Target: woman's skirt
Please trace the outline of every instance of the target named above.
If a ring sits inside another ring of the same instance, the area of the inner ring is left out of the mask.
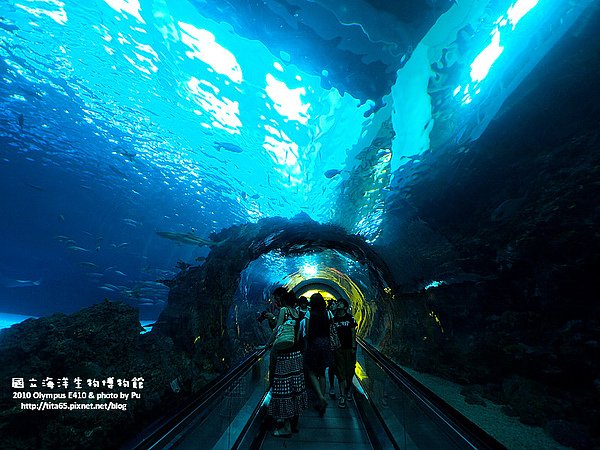
[[[288,353],[278,352],[277,358],[268,412],[274,419],[287,419],[300,414],[302,410],[307,409],[308,401],[305,385],[303,366],[303,359],[300,351],[293,351]]]
[[[319,376],[324,376],[326,367],[332,367],[333,357],[331,349],[330,337],[320,337],[308,341],[307,348],[305,354],[305,362],[307,369]]]

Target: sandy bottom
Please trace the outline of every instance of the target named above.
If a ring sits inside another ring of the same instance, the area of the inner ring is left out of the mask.
[[[522,450],[556,449],[565,450],[570,449],[559,444],[546,434],[542,428],[529,426],[521,423],[518,418],[505,415],[501,410],[501,406],[485,399],[486,406],[466,403],[460,392],[463,386],[433,375],[418,372],[407,367],[401,366],[404,370],[469,419],[491,435],[509,449]]]

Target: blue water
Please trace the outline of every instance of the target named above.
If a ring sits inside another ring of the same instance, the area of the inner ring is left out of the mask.
[[[357,99],[328,79],[327,70],[305,70],[285,52],[244,35],[239,26],[202,15],[202,2],[114,0],[77,2],[4,0],[0,5],[0,313],[37,316],[74,311],[107,298],[140,307],[140,320],[155,320],[167,300],[168,289],[155,281],[175,275],[178,260],[193,263],[208,253],[208,248],[177,243],[157,236],[156,231],[190,232],[203,239],[228,226],[273,216],[291,217],[303,211],[319,222],[335,222],[375,243],[385,217],[385,202],[393,177],[400,178],[406,163],[417,163],[419,154],[476,139],[529,70],[569,28],[590,2],[571,8],[552,1],[491,2],[486,7],[469,8],[477,2],[457,2],[404,58],[395,84],[385,96],[385,106],[373,113],[373,106],[382,99]],[[359,158],[388,119],[394,124],[395,138],[382,147],[374,161]],[[432,64],[441,61],[443,48],[451,48],[453,61],[460,63],[449,78],[432,82]],[[470,23],[472,32],[466,50],[456,42]],[[365,31],[365,43],[381,43],[382,39]],[[346,32],[353,24],[340,21],[340,29]],[[325,42],[336,30],[321,33]],[[350,177],[360,180],[348,187]]]

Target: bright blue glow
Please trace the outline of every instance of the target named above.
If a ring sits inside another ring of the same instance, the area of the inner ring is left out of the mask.
[[[124,12],[137,19],[140,23],[145,23],[141,15],[141,8],[140,4],[138,0],[104,0],[106,4],[117,12],[122,13]]]
[[[198,28],[193,25],[182,22],[177,22],[182,31],[181,38],[181,42],[189,46],[191,50],[186,52],[186,56],[191,59],[199,59],[212,67],[216,72],[228,76],[234,83],[241,83],[243,80],[242,71],[234,55],[228,50],[217,43],[214,34],[207,30]]]
[[[288,184],[293,185],[297,184],[302,181],[298,177],[301,171],[297,158],[298,152],[298,145],[290,141],[285,134],[279,132],[274,128],[265,124],[265,129],[272,135],[266,135],[264,140],[263,147],[270,155],[275,164],[274,169],[284,175],[288,176]],[[295,177],[292,183],[292,176]]]
[[[273,102],[273,106],[278,113],[290,120],[295,120],[303,124],[307,123],[310,117],[307,112],[311,103],[302,103],[302,96],[306,96],[306,89],[302,87],[291,89],[283,82],[278,80],[271,74],[266,74],[266,92]]]
[[[153,326],[153,325],[155,321],[147,320],[143,320],[139,322],[143,329],[144,330],[140,331],[140,334],[144,334],[152,330]]]
[[[390,150],[382,149],[379,157],[376,163],[372,167],[369,176],[373,188],[366,191],[363,195],[362,204],[359,208],[359,216],[360,218],[353,228],[353,232],[364,237],[367,243],[372,243],[376,241],[381,232],[381,225],[383,221],[385,206],[384,188],[389,185],[390,177],[390,164],[392,155]]]
[[[6,313],[0,313],[0,329],[8,328],[13,325],[20,323],[30,318],[36,318],[38,317],[25,315]]]
[[[479,85],[488,75],[492,66],[498,59],[504,50],[504,46],[500,44],[501,39],[506,39],[510,33],[514,30],[517,23],[530,11],[537,5],[538,0],[518,0],[508,8],[506,15],[500,16],[494,23],[495,28],[491,32],[491,41],[476,57],[470,66],[471,70],[470,73],[471,83],[466,85],[461,101],[464,105],[473,102],[473,97],[481,92]],[[458,86],[454,92],[454,97],[460,92],[461,86]],[[506,27],[509,21],[513,26],[510,30]],[[472,93],[470,92],[470,86]]]
[[[426,290],[433,288],[438,287],[442,285],[447,284],[443,281],[433,281],[423,288]]]
[[[519,0],[508,8],[507,13],[508,20],[510,21],[514,29],[519,20],[538,4],[538,0]]]
[[[471,65],[471,81],[475,83],[479,83],[487,76],[492,65],[502,53],[504,49],[500,44],[500,31],[497,29],[492,32],[491,43],[477,56]]]
[[[316,265],[309,264],[305,264],[301,269],[301,271],[302,275],[306,278],[312,278],[316,276],[318,272],[318,269]]]
[[[171,277],[178,261],[194,263],[202,249],[174,244],[156,237],[156,230],[194,233],[201,238],[228,226],[273,216],[291,217],[302,212],[323,223],[332,219],[342,177],[327,179],[323,167],[343,168],[371,119],[364,114],[373,104],[322,86],[321,77],[299,70],[285,53],[278,59],[263,43],[236,35],[229,24],[205,17],[197,2],[182,0],[139,1],[107,0],[84,5],[74,0],[15,1],[15,7],[0,8],[3,22],[18,28],[0,27],[0,56],[6,68],[0,88],[0,118],[8,125],[8,148],[12,148],[14,137],[17,150],[2,153],[2,186],[23,187],[23,179],[37,186],[21,189],[30,214],[2,216],[33,239],[9,239],[14,245],[11,253],[4,248],[0,262],[17,267],[29,264],[13,263],[15,255],[49,252],[47,260],[68,262],[48,269],[45,280],[70,279],[68,291],[40,299],[34,311],[40,315],[75,309],[102,301],[105,297],[140,308],[143,320],[155,318],[167,298],[164,290],[146,294],[144,282]],[[41,204],[45,190],[63,199],[73,192],[83,193],[80,199],[55,205]],[[39,230],[40,214],[47,209],[48,217],[60,217],[51,229]],[[28,241],[57,244],[46,248],[26,249]],[[25,157],[30,174],[12,170]],[[22,131],[17,118],[22,111],[25,120]],[[52,189],[57,178],[65,191]],[[18,211],[7,206],[6,195],[1,210]],[[368,223],[377,222],[377,213],[373,213]],[[80,247],[86,249],[76,253],[68,247]],[[6,173],[22,176],[17,182]],[[66,236],[56,243],[53,236]]]
[[[225,97],[218,98],[219,90],[205,81],[192,76],[187,83],[187,87],[191,99],[201,107],[201,110],[194,109],[194,113],[199,116],[203,116],[204,112],[208,112],[213,120],[209,123],[204,121],[203,125],[207,128],[215,127],[226,131],[231,134],[240,134],[242,123],[240,119],[239,102],[231,100]],[[213,88],[213,93],[208,89],[203,89],[202,86]]]
[[[30,318],[37,319],[38,317],[34,316],[30,316],[17,314],[5,313],[0,313],[0,329],[10,328],[11,326],[22,322]],[[142,334],[151,331],[152,325],[155,321],[143,320],[145,321],[140,321],[140,325],[145,329],[139,333]]]
[[[479,134],[500,104],[566,28],[562,24],[574,19],[581,2],[548,2],[521,21],[538,2],[507,0],[492,2],[459,1],[435,25],[457,12],[475,11],[462,18],[456,15],[414,51],[404,66],[394,90],[395,100],[368,118],[363,115],[373,105],[322,87],[322,77],[303,72],[284,51],[278,59],[263,43],[236,35],[231,25],[206,18],[198,0],[107,0],[88,3],[74,0],[5,0],[0,7],[0,57],[5,65],[0,86],[0,117],[6,125],[2,141],[2,223],[10,223],[18,233],[7,233],[0,262],[26,270],[33,261],[15,261],[15,255],[43,256],[48,281],[70,280],[63,293],[38,298],[35,314],[101,301],[105,295],[136,304],[130,293],[140,281],[170,277],[178,260],[195,263],[199,250],[160,240],[155,231],[193,232],[201,238],[226,227],[275,215],[289,217],[304,211],[317,221],[345,220],[335,210],[351,196],[339,196],[356,175],[353,164],[364,164],[375,171],[351,193],[355,214],[342,225],[371,241],[377,239],[385,212],[388,174],[399,168],[403,158],[430,149],[429,135],[434,124],[450,124],[448,135],[464,128],[466,137],[476,136],[472,126],[476,120]],[[461,68],[471,64],[471,78],[444,77],[443,94],[454,92],[456,101],[444,102],[435,118],[430,87],[432,62],[440,61],[434,49],[448,48],[467,24],[482,34],[465,38],[464,52],[451,55]],[[373,142],[392,110],[395,139],[389,167],[354,158]],[[498,5],[506,13],[493,23],[486,15]],[[470,103],[483,91],[475,108],[454,108],[461,102]],[[327,169],[342,169],[344,174],[330,179],[323,175]],[[93,280],[80,264],[99,266]],[[72,244],[54,243],[53,235],[67,235]],[[67,247],[86,246],[87,252],[75,253]],[[25,119],[22,131],[16,119],[21,112]],[[145,314],[156,302],[142,302]],[[122,223],[125,218],[136,224],[134,230]],[[52,203],[49,198],[74,200]],[[45,261],[67,261],[61,266]]]
[[[50,18],[55,22],[60,25],[65,25],[68,20],[67,14],[64,8],[64,3],[58,0],[50,0],[45,2],[51,4],[48,6],[54,6],[58,9],[53,10],[45,9],[40,7],[36,8],[29,7],[18,3],[13,5],[29,13],[38,18],[41,18],[42,16],[46,16]]]

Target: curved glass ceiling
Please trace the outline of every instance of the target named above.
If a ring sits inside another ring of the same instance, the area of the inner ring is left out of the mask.
[[[76,309],[108,296],[131,303],[156,316],[167,295],[149,284],[174,274],[178,261],[193,263],[207,255],[207,248],[186,246],[161,238],[157,231],[197,236],[200,241],[225,227],[273,216],[292,217],[301,212],[320,222],[334,222],[378,245],[395,185],[410,182],[424,152],[434,154],[477,138],[523,78],[592,3],[522,0],[449,2],[441,9],[429,4],[407,16],[391,7],[384,11],[358,0],[348,2],[343,9],[325,2],[297,2],[282,9],[282,1],[267,0],[255,11],[242,1],[238,12],[229,3],[169,0],[93,0],[89,2],[33,0],[13,0],[0,3],[0,185],[4,215],[0,225],[0,278],[5,312],[39,315]]]

